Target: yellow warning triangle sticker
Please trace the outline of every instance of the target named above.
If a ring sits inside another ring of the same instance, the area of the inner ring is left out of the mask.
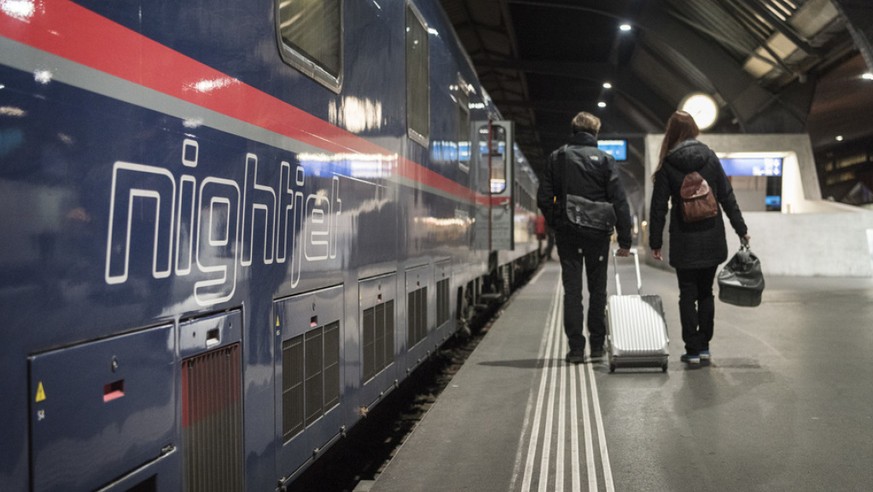
[[[38,385],[35,398],[35,402],[38,403],[43,401],[46,399],[46,395],[44,390],[43,383],[40,381]]]

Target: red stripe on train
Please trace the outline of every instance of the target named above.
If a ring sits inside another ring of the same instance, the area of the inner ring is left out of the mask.
[[[67,0],[57,0],[40,4],[33,12],[16,16],[0,10],[0,35],[69,60],[271,131],[331,152],[388,154],[392,152],[320,119],[257,89]],[[487,204],[490,197],[479,194],[416,163],[400,157],[399,162],[399,175],[450,194],[464,201]],[[217,82],[219,88],[212,90],[198,90],[198,82]]]

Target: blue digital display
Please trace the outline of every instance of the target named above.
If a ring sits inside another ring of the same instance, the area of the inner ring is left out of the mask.
[[[741,158],[721,158],[720,160],[725,172],[729,176],[782,176],[782,158],[743,157]]]
[[[598,140],[598,148],[603,151],[613,156],[618,161],[625,161],[627,158],[627,140]]]
[[[471,157],[470,152],[470,141],[458,141],[458,157],[460,162],[469,162]]]

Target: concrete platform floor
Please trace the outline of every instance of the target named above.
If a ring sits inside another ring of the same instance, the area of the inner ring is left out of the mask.
[[[762,305],[755,308],[734,307],[717,301],[712,363],[691,369],[678,361],[683,350],[678,310],[678,293],[674,273],[643,265],[643,293],[662,296],[671,340],[670,370],[622,370],[610,375],[606,362],[571,366],[563,361],[566,348],[561,324],[560,266],[550,261],[504,308],[498,320],[377,480],[358,488],[379,491],[516,491],[520,490],[715,491],[770,491],[873,490],[873,279],[768,277]],[[619,261],[624,294],[635,291],[632,261]],[[611,269],[609,293],[615,292]]]

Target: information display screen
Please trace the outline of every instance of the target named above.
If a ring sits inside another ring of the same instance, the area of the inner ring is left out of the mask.
[[[598,148],[603,151],[613,156],[618,161],[625,161],[627,158],[627,141],[622,139],[623,140],[598,140]]]
[[[721,158],[720,160],[725,172],[729,176],[782,176],[782,158],[766,157],[740,157],[738,158]]]

